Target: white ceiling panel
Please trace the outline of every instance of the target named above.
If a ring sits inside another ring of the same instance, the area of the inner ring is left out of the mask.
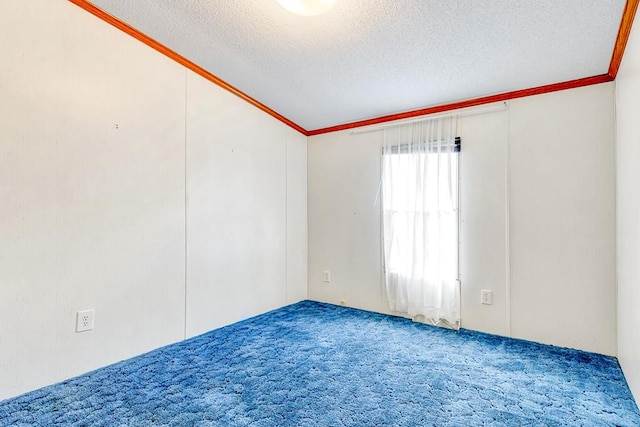
[[[307,130],[312,130],[365,119],[488,95],[560,82],[607,73],[625,2],[618,0],[341,0],[326,14],[313,17],[297,16],[283,9],[276,0],[94,0],[92,3],[199,65]]]

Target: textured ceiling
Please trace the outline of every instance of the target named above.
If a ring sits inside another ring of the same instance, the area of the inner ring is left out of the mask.
[[[598,75],[607,73],[625,2],[618,0],[341,0],[326,14],[314,17],[297,16],[281,8],[276,0],[92,0],[92,3],[190,60],[306,129],[313,130],[359,120],[478,97]]]

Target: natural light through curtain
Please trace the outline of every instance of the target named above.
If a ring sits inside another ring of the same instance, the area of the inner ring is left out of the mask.
[[[459,141],[456,137],[458,120],[454,117],[446,117],[391,127],[384,130],[382,173],[383,226],[386,288],[390,309],[394,312],[436,324],[441,323],[457,328],[460,320],[460,292],[458,278],[458,232],[459,196],[458,189]]]

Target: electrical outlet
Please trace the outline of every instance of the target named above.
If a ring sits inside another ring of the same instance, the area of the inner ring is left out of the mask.
[[[77,311],[76,328],[76,332],[80,332],[92,330],[94,327],[94,320],[95,310],[92,309],[90,310]]]
[[[323,281],[327,283],[328,283],[332,280],[331,279],[330,271],[324,271],[323,274]]]
[[[481,303],[487,305],[491,305],[492,303],[492,291],[490,290],[481,290]]]

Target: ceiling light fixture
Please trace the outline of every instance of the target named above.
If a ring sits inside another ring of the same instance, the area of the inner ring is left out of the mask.
[[[291,12],[305,16],[315,16],[326,12],[335,4],[336,0],[277,0],[280,5]]]

